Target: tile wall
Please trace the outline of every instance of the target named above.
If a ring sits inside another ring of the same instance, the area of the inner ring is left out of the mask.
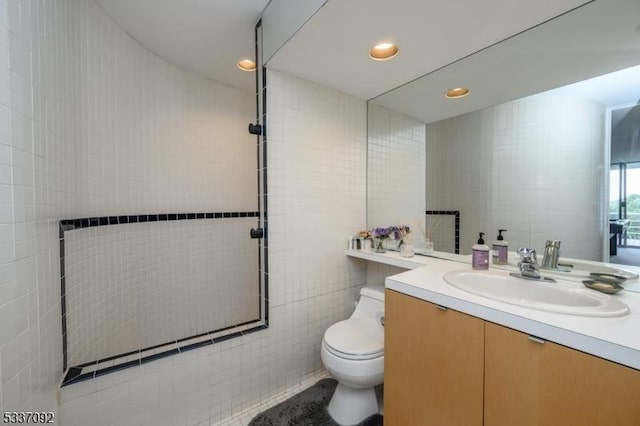
[[[64,238],[67,365],[74,366],[257,320],[260,314],[257,240],[251,239],[248,230],[257,223],[254,217],[230,218],[163,221],[97,226],[66,231]],[[238,265],[238,259],[242,259],[242,265]]]
[[[255,138],[246,133],[246,124],[254,119],[254,95],[198,78],[145,50],[112,22],[93,0],[0,0],[0,257],[0,407],[5,411],[38,410],[57,411],[56,420],[64,424],[194,424],[223,418],[301,380],[320,368],[318,347],[324,327],[349,313],[358,286],[364,282],[364,267],[342,256],[343,238],[364,225],[365,103],[337,93],[284,77],[272,96],[274,113],[286,118],[288,135],[273,139],[271,156],[284,171],[269,184],[275,201],[272,207],[272,329],[65,388],[55,400],[62,370],[58,220],[66,218],[169,212],[255,211]],[[293,96],[298,100],[296,108],[285,107]],[[308,134],[314,135],[312,144],[306,144]]]
[[[318,350],[324,330],[331,324],[350,315],[359,287],[366,282],[366,264],[343,256],[348,236],[366,225],[366,102],[277,72],[269,73],[269,137],[270,329],[198,349],[56,390],[62,375],[59,268],[58,219],[66,218],[182,211],[253,211],[256,197],[244,198],[237,189],[248,184],[255,193],[255,168],[243,173],[245,149],[255,158],[255,139],[246,133],[246,124],[254,119],[253,95],[200,79],[151,54],[123,33],[92,0],[0,0],[0,231],[0,405],[3,410],[57,410],[56,420],[65,425],[108,424],[206,424],[218,422],[314,376],[322,367]],[[229,152],[230,141],[239,148]]]
[[[321,373],[320,347],[322,336],[328,326],[349,316],[353,309],[359,289],[367,280],[366,262],[344,256],[348,236],[365,225],[366,102],[272,70],[268,75],[268,84],[269,220],[269,308],[269,329],[255,333],[66,387],[61,394],[61,415],[67,425],[100,424],[214,424],[300,384]]]
[[[272,70],[267,76],[268,102],[267,110],[269,166],[269,294],[270,318],[278,319],[285,329],[274,328],[279,355],[269,361],[278,374],[285,374],[274,384],[280,389],[298,381],[303,376],[321,368],[320,345],[325,330],[332,324],[347,317],[352,313],[359,289],[366,280],[366,263],[344,256],[349,236],[363,228],[366,220],[366,102],[352,97]]]
[[[0,77],[0,230],[3,236],[0,254],[0,404],[3,410],[56,410],[56,387],[62,375],[58,243],[58,219],[99,216],[107,206],[111,215],[187,211],[244,211],[255,204],[255,196],[237,197],[237,187],[249,184],[254,191],[255,168],[242,173],[244,152],[229,150],[229,141],[246,148],[255,159],[254,139],[246,134],[246,125],[254,116],[252,95],[200,79],[151,54],[129,38],[90,0],[24,1],[0,1],[0,59],[3,65]],[[269,74],[269,138],[270,329],[66,387],[59,394],[57,420],[66,425],[107,424],[202,424],[219,421],[305,380],[322,368],[318,350],[325,328],[350,314],[359,287],[366,281],[366,265],[343,255],[348,236],[365,226],[366,102],[276,72]]]
[[[511,249],[526,246],[542,250],[547,239],[561,239],[563,256],[602,261],[605,217],[602,212],[606,194],[603,181],[605,142],[605,106],[590,100],[537,95],[427,125],[427,208],[435,210],[461,210],[461,253],[469,254],[479,231],[486,232],[485,242],[490,243],[497,235],[497,229],[508,229],[506,237]]]
[[[426,171],[426,128],[424,123],[374,104],[369,104],[368,113],[368,201],[368,224],[370,228],[397,224],[410,226],[413,230],[412,241],[416,246],[420,246],[424,238],[425,225],[426,193],[424,186]]]
[[[58,121],[57,86],[50,82],[58,72],[54,53],[48,50],[51,39],[45,40],[44,29],[43,5],[32,13],[31,8],[37,6],[37,2],[2,0],[0,4],[0,264],[0,406],[3,411],[56,411],[55,390],[62,373],[62,355],[59,265],[55,258],[58,251],[56,221],[51,220],[65,210],[61,206],[67,187],[62,182],[73,161],[66,156],[72,148],[62,141],[69,136]],[[54,146],[61,150],[52,153]]]

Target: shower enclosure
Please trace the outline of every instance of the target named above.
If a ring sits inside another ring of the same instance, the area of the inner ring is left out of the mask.
[[[121,39],[115,49],[129,52],[115,61],[120,67],[103,69],[106,59],[88,71],[109,75],[85,81],[88,92],[101,94],[101,101],[88,105],[86,111],[77,111],[87,124],[80,129],[78,159],[84,178],[78,182],[81,208],[68,210],[86,213],[59,220],[60,278],[65,385],[254,332],[267,327],[266,139],[263,130],[258,135],[247,132],[247,124],[255,118],[260,129],[264,119],[264,70],[258,67],[255,93],[240,92],[196,77],[163,61],[129,40]],[[103,40],[88,40],[89,51],[110,51],[99,47]],[[112,173],[96,176],[95,170],[104,171],[108,168]],[[257,42],[255,55],[260,63]],[[92,57],[79,57],[91,63]],[[256,41],[261,30],[256,26]]]

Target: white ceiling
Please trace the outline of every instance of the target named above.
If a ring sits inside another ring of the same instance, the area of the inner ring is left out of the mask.
[[[584,0],[485,0],[481,2],[473,0],[329,0],[269,61],[268,66],[367,100],[520,32],[588,2]],[[97,0],[101,7],[129,34],[148,49],[185,69],[192,71],[212,80],[237,88],[254,91],[254,74],[240,71],[235,67],[238,59],[254,57],[254,27],[269,0]],[[393,61],[375,62],[368,58],[368,50],[375,43],[390,40],[399,43],[400,53]],[[398,104],[408,106],[406,99],[399,96],[395,94]],[[634,3],[638,0],[615,0],[619,2]],[[612,0],[595,0],[600,4]],[[445,106],[437,106],[439,114]]]
[[[376,98],[373,102],[427,123],[451,117],[515,99],[638,65],[640,61],[640,34],[637,30],[640,18],[640,2],[636,0],[597,0],[566,14],[443,68]],[[607,106],[634,103],[640,96],[640,74],[637,68],[624,73],[575,85],[560,91],[555,91],[554,95],[591,98]],[[448,100],[443,95],[446,88],[464,85],[471,89],[469,96],[458,100]]]
[[[268,68],[277,69],[367,100],[398,86],[585,3],[585,0],[559,0],[551,1],[529,0],[395,0],[329,0],[295,36],[268,61]],[[368,56],[369,49],[375,44],[383,41],[391,41],[399,45],[399,54],[392,60],[385,62],[372,61]]]
[[[446,0],[329,0],[315,16],[270,60],[269,67],[281,70],[364,99],[369,99],[401,84],[579,5],[586,0],[559,0],[542,2],[538,0],[462,0],[454,2]],[[254,27],[269,0],[97,0],[103,9],[129,34],[148,49],[176,64],[218,82],[251,91],[254,75],[236,70],[238,59],[254,56]],[[375,63],[367,57],[371,45],[382,40],[392,40],[400,44],[400,55],[388,63]]]
[[[113,19],[130,35],[148,49],[175,64],[220,83],[245,90],[254,90],[255,82],[255,74],[238,70],[236,64],[241,58],[254,58],[254,28],[268,0],[96,0],[106,13]]]

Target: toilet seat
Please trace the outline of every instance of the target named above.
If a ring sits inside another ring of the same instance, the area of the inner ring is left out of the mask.
[[[351,318],[336,323],[329,327],[325,333],[323,341],[327,350],[334,355],[341,358],[353,360],[367,360],[383,356],[384,352],[384,333],[383,329],[375,320],[368,318]]]

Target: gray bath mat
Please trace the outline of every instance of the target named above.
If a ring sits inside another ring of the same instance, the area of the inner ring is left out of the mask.
[[[331,418],[327,411],[327,407],[332,396],[337,383],[334,379],[327,378],[319,381],[311,387],[276,405],[259,414],[250,421],[249,426],[339,426]],[[366,419],[356,426],[383,426],[383,419],[382,415],[376,414]]]

